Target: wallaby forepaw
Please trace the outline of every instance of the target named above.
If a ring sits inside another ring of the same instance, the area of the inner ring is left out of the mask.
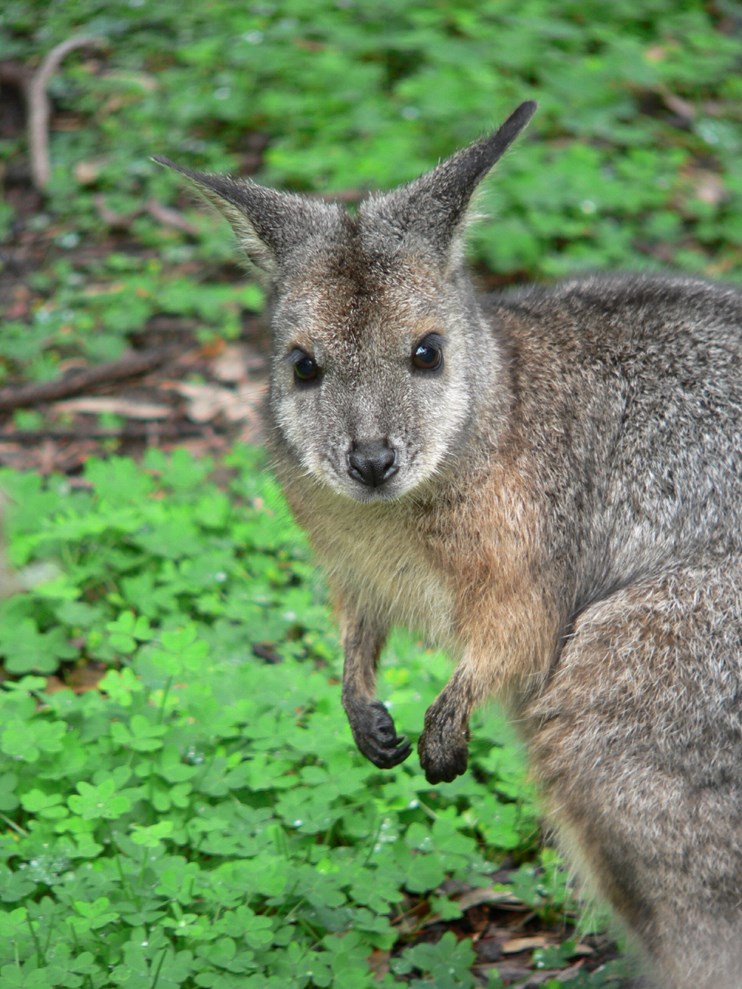
[[[391,768],[401,763],[411,754],[412,745],[404,736],[398,736],[392,717],[381,702],[375,701],[353,711],[349,718],[354,739],[361,753],[379,768]]]
[[[426,717],[425,729],[418,742],[418,752],[422,768],[429,783],[450,782],[466,771],[468,760],[468,736],[465,729],[453,729],[449,726],[438,726]]]

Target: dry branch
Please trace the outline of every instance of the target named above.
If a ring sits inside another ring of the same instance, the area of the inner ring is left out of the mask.
[[[68,397],[100,385],[140,375],[149,371],[173,358],[182,348],[172,346],[144,351],[126,356],[118,360],[88,368],[51,381],[29,383],[25,385],[0,389],[0,412],[32,406]]]
[[[47,91],[49,82],[64,58],[69,52],[82,47],[103,47],[106,43],[103,38],[92,36],[73,36],[56,46],[46,55],[38,69],[31,77],[26,88],[26,96],[28,104],[28,135],[31,169],[34,185],[39,191],[43,191],[48,184],[51,172],[49,154],[49,123],[50,109]]]
[[[93,424],[82,423],[70,428],[45,427],[39,430],[17,430],[0,438],[0,461],[8,449],[22,445],[27,448],[37,448],[42,441],[52,441],[56,443],[83,443],[89,441],[97,442],[111,440],[128,441],[132,440],[177,441],[194,437],[202,437],[205,433],[204,427],[181,419],[168,422],[148,422],[128,421],[119,428],[115,429],[99,427]],[[228,435],[228,428],[216,425],[208,433],[215,435]]]
[[[148,214],[161,224],[175,228],[191,236],[196,236],[198,232],[197,228],[180,213],[159,203],[151,198],[145,204],[126,213],[116,213],[108,207],[103,196],[98,194],[93,199],[98,215],[107,226],[125,230],[129,228],[135,219],[144,214]]]

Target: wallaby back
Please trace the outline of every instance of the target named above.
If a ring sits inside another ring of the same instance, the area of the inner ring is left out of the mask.
[[[527,123],[536,106],[525,102],[494,135],[466,148],[407,186],[363,200],[355,216],[329,204],[263,188],[252,182],[179,169],[229,218],[246,253],[269,281],[273,353],[268,411],[275,466],[292,508],[325,567],[343,627],[345,658],[343,701],[357,746],[379,767],[393,767],[412,750],[375,694],[375,665],[391,624],[411,625],[450,650],[458,663],[450,681],[426,715],[417,751],[429,782],[448,781],[466,769],[469,715],[493,691],[508,704],[525,735],[550,813],[570,854],[624,920],[647,955],[658,984],[675,989],[739,989],[742,954],[742,705],[740,538],[741,355],[742,297],[735,289],[690,278],[642,277],[586,278],[491,298],[478,297],[463,266],[464,228],[476,186]]]

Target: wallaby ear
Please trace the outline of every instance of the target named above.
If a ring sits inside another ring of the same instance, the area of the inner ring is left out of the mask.
[[[207,202],[216,208],[230,223],[247,258],[258,268],[267,274],[273,274],[283,257],[324,226],[332,207],[306,199],[297,195],[269,189],[250,180],[192,170],[174,163],[166,158],[155,155],[152,160],[185,176]]]
[[[537,109],[536,101],[528,101],[521,104],[508,118],[496,132],[459,151],[430,171],[407,185],[379,197],[371,196],[361,207],[361,211],[384,238],[396,239],[399,246],[426,246],[433,249],[440,260],[449,263],[459,255],[460,237],[465,225],[467,210],[477,186],[526,126]]]

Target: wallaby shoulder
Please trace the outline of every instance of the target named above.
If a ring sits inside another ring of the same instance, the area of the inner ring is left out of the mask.
[[[654,544],[656,562],[671,553],[697,552],[702,544],[711,549],[717,540],[723,552],[739,542],[741,502],[742,394],[742,293],[734,287],[685,277],[598,276],[571,280],[547,288],[533,287],[486,300],[491,321],[509,341],[518,406],[514,413],[520,440],[542,466],[547,483],[551,470],[575,525],[592,504],[591,528],[609,527],[618,557],[625,561],[638,540]]]
[[[652,358],[665,353],[666,362],[657,365],[657,375],[661,375],[665,366],[672,367],[675,353],[680,356],[698,343],[710,344],[722,359],[725,351],[735,360],[742,352],[742,289],[736,286],[687,276],[625,274],[621,275],[592,275],[568,279],[549,285],[534,284],[482,297],[482,301],[491,316],[509,314],[519,316],[525,329],[531,328],[546,343],[562,349],[568,358],[576,346],[584,356],[594,349],[598,359],[611,360],[622,354],[628,359],[640,347]]]

